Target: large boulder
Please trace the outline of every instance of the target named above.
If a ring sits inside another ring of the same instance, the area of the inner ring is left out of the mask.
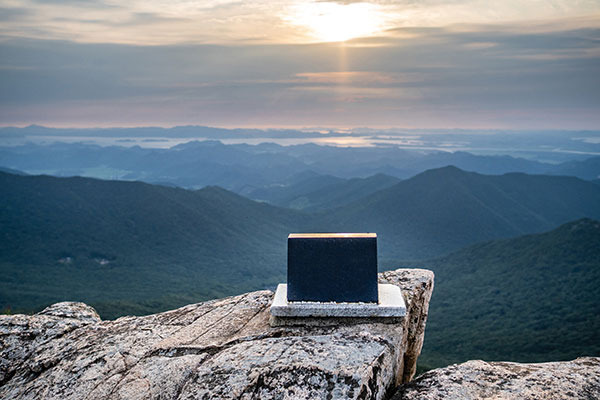
[[[569,362],[553,362],[534,364],[527,364],[508,362],[486,362],[478,360],[429,371],[411,382],[400,387],[392,400],[434,400],[451,399],[472,400],[479,399],[526,400],[536,400],[579,399],[583,400],[600,399],[600,357],[583,357]]]
[[[380,399],[388,395],[395,386],[412,378],[423,341],[429,301],[433,288],[433,275],[430,271],[413,269],[385,272],[379,276],[380,282],[396,284],[403,290],[407,307],[407,317],[388,321],[366,319],[272,327],[269,323],[269,307],[274,293],[262,291],[186,306],[172,311],[141,317],[123,317],[113,321],[101,321],[93,309],[81,303],[58,303],[33,316],[17,315],[0,317],[0,398],[40,399],[177,399],[215,398],[258,399],[345,399],[349,398]]]

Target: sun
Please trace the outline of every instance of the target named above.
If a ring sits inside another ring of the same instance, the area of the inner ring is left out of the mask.
[[[376,5],[369,3],[358,3],[342,4],[331,2],[304,2],[296,6],[293,13],[290,17],[291,22],[304,28],[308,28],[310,36],[319,41],[328,42],[340,42],[360,37],[371,36],[379,32],[384,29],[384,14],[378,9]]]

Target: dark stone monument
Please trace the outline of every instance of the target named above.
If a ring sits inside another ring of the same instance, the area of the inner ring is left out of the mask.
[[[355,323],[364,318],[386,323],[395,323],[406,314],[406,306],[399,286],[391,284],[377,284],[377,235],[373,233],[322,233],[320,234],[289,234],[288,239],[288,281],[278,285],[270,309],[271,315],[270,322],[272,326],[315,325],[346,323]]]
[[[378,303],[377,265],[377,235],[373,233],[354,233],[348,234],[340,233],[322,234],[289,234],[288,239],[288,258],[287,301],[292,302],[299,302]]]

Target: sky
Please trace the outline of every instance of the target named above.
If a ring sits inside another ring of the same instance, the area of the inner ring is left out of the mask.
[[[376,1],[220,0],[195,1],[165,0],[0,0],[0,126],[25,126],[31,124],[61,127],[103,127],[199,125],[226,127],[432,128],[501,129],[600,129],[600,0],[380,0]]]

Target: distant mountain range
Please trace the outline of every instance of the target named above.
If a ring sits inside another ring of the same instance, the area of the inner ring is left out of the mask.
[[[409,178],[427,170],[452,165],[467,171],[496,175],[511,172],[521,172],[531,174],[568,175],[588,180],[600,178],[600,156],[582,160],[572,160],[558,165],[508,156],[475,155],[465,152],[416,151],[387,146],[344,148],[311,144],[284,146],[271,143],[252,145],[243,144],[226,145],[216,141],[182,143],[169,149],[112,146],[104,147],[88,144],[55,143],[50,145],[38,145],[32,144],[0,147],[0,166],[20,170],[30,174],[46,174],[58,176],[83,176],[104,179],[138,180],[153,183],[195,189],[211,185],[216,185],[249,197],[298,208],[324,208],[323,202],[310,200],[312,191],[323,188],[323,183],[335,185],[342,182],[330,178],[353,179],[382,174],[401,179]],[[304,175],[312,179],[307,191],[298,186],[297,177]],[[384,188],[371,183],[363,186],[364,190]],[[356,182],[352,186],[357,188],[362,186]]]
[[[269,129],[241,128],[231,129],[203,126],[177,126],[169,128],[155,127],[115,128],[54,128],[34,125],[21,128],[13,127],[0,127],[0,141],[12,144],[22,144],[30,142],[75,141],[104,144],[129,145],[138,143],[143,146],[152,142],[165,144],[182,142],[188,140],[224,140],[245,143],[273,142],[287,145],[307,143],[333,144],[368,147],[372,146],[380,149],[401,147],[416,154],[440,151],[466,151],[476,154],[500,154],[553,163],[585,158],[584,155],[600,155],[600,131],[539,130],[509,131],[502,129],[479,129],[475,130],[455,129],[381,129],[359,128],[338,130],[320,127],[304,129]],[[451,164],[464,168],[462,164],[444,162],[441,166]],[[437,167],[430,164],[426,169]],[[487,173],[490,171],[477,171]]]
[[[582,219],[565,224],[550,232],[476,244],[441,258],[410,265],[433,270],[436,274],[435,288],[430,307],[424,348],[420,360],[422,367],[436,367],[472,359],[536,362],[556,360],[570,360],[580,356],[600,354],[600,224],[598,220]]]
[[[596,180],[600,179],[599,173],[600,171],[600,157],[594,157],[580,161],[570,161],[560,164],[550,171],[554,174],[561,175],[575,176],[589,180]]]
[[[21,171],[14,169],[2,167],[0,167],[0,172],[1,172],[18,175],[29,175]]]
[[[308,172],[292,177],[290,185],[274,185],[254,190],[245,195],[250,198],[259,201],[264,201],[278,206],[309,211],[324,210],[342,206],[398,183],[400,179],[383,174],[379,174],[364,178],[343,179],[328,175],[321,175],[314,173]]]
[[[273,286],[285,280],[286,238],[289,232],[324,231],[369,231],[378,233],[380,260],[409,260],[440,256],[475,242],[549,230],[568,221],[584,217],[600,219],[600,185],[575,178],[518,174],[487,176],[448,167],[426,172],[383,189],[360,198],[353,185],[363,186],[372,180],[336,181],[329,200],[355,196],[356,200],[326,211],[300,212],[253,201],[217,187],[193,191],[138,182],[107,181],[85,178],[57,178],[45,176],[19,176],[0,172],[0,273],[0,309],[10,306],[16,310],[32,310],[59,300],[83,300],[95,306],[106,317],[162,310],[191,302]],[[372,177],[389,182],[388,177]]]

